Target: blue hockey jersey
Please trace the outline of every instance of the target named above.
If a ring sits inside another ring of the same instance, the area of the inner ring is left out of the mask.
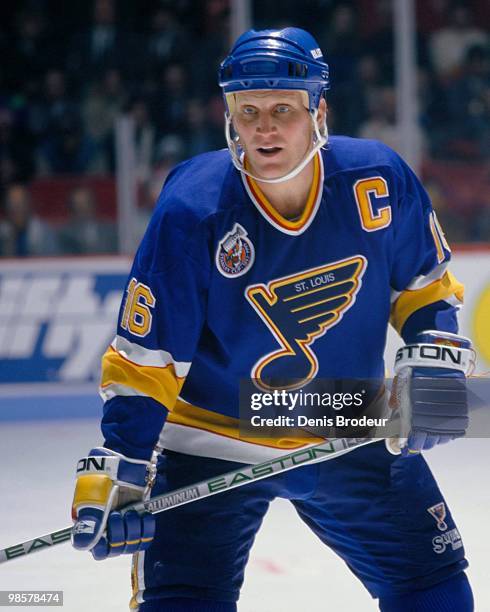
[[[177,166],[168,178],[133,264],[120,312],[117,335],[103,358],[101,393],[106,402],[102,427],[107,446],[129,455],[147,459],[157,441],[169,450],[246,462],[263,460],[305,444],[304,440],[241,439],[238,430],[239,379],[253,378],[259,383],[278,378],[306,381],[315,378],[382,378],[384,371],[383,355],[389,321],[407,342],[425,328],[457,332],[455,312],[462,299],[463,288],[446,269],[451,254],[427,195],[416,176],[395,152],[378,142],[332,136],[327,147],[314,158],[314,177],[304,212],[295,220],[284,219],[269,203],[256,182],[233,168],[227,149],[200,155]]]

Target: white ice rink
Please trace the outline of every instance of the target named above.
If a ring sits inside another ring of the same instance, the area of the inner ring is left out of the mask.
[[[72,420],[68,421],[0,423],[0,549],[68,526],[75,464],[100,438],[97,420]],[[273,504],[254,545],[239,606],[239,612],[288,612],[313,609],[328,612],[372,612],[378,608],[345,566],[308,531],[286,501],[278,501]],[[97,563],[88,554],[75,552],[67,542],[51,549],[0,565],[0,590],[64,590],[64,610],[71,612],[118,612],[127,610],[130,595],[129,558],[119,558]],[[477,612],[490,612],[490,441],[485,439],[460,440],[431,451],[426,455],[450,506],[462,534],[471,566],[468,572],[474,589]],[[22,610],[39,610],[39,607],[26,607]]]

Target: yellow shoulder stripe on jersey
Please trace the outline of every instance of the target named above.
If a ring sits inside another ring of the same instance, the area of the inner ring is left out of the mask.
[[[464,287],[450,272],[446,271],[444,275],[439,279],[423,288],[415,290],[406,290],[402,292],[392,306],[390,320],[393,327],[400,333],[407,319],[416,311],[423,307],[441,300],[454,296],[461,302],[463,301],[464,291]]]
[[[165,406],[168,410],[172,410],[186,377],[177,377],[173,363],[165,367],[143,366],[135,363],[124,357],[110,346],[102,358],[102,376],[101,385],[102,389],[113,384],[119,384],[128,386],[140,392],[144,395],[151,397]]]
[[[320,179],[320,153],[314,156],[313,172],[314,171],[312,183],[304,210],[298,219],[292,221],[284,217],[274,208],[253,178],[246,176],[246,182],[257,203],[267,216],[279,226],[287,230],[299,230],[307,223],[314,211],[318,198],[320,188],[322,187]],[[248,169],[247,163],[245,159],[245,167]]]
[[[285,438],[273,438],[248,436],[239,430],[239,419],[219,414],[215,412],[195,406],[181,400],[177,400],[174,409],[167,417],[167,421],[176,424],[199,429],[230,438],[253,444],[280,449],[289,449],[294,450],[302,447],[306,444],[310,444],[321,443],[325,438],[316,437],[304,430],[297,429],[297,437],[296,435]]]

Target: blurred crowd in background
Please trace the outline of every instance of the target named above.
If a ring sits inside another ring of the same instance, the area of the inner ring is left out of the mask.
[[[166,176],[174,165],[187,157],[224,146],[222,97],[217,84],[217,66],[230,47],[229,0],[54,0],[19,0],[0,9],[0,256],[106,253],[117,252],[114,175],[115,167],[114,121],[121,113],[130,114],[136,125],[136,157],[142,228],[146,222]],[[454,242],[487,241],[490,233],[490,5],[487,0],[421,0],[417,2],[419,121],[420,139],[423,149],[425,183],[449,240]],[[392,0],[256,0],[251,3],[254,28],[296,25],[308,29],[317,38],[331,67],[332,88],[328,96],[330,133],[380,139],[397,150],[400,146],[395,114],[394,59]]]

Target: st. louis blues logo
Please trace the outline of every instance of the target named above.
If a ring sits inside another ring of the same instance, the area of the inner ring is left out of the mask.
[[[240,224],[235,223],[232,231],[226,234],[219,244],[216,254],[216,265],[221,274],[229,278],[232,278],[240,276],[247,272],[253,264],[255,255],[253,244],[247,236],[247,232]]]
[[[319,365],[311,345],[329,329],[338,324],[346,312],[354,303],[361,284],[361,280],[367,266],[367,261],[363,256],[359,255],[272,281],[266,285],[261,284],[248,287],[246,293],[247,298],[279,343],[281,348],[260,358],[252,369],[252,376],[261,387],[269,389],[278,388],[299,388],[317,375]],[[289,378],[290,384],[279,384],[273,382]]]
[[[449,528],[445,522],[446,514],[445,502],[441,502],[427,509],[427,510],[436,521],[437,527],[440,531],[445,531]]]

